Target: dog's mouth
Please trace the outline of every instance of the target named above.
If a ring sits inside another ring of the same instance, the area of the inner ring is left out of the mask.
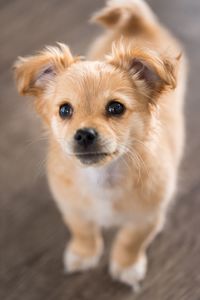
[[[80,153],[76,154],[76,156],[81,162],[83,164],[87,165],[96,164],[106,159],[106,158],[110,157],[115,153],[99,152],[93,152],[91,153]]]

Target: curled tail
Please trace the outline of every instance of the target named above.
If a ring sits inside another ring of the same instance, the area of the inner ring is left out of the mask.
[[[156,16],[146,2],[142,0],[111,0],[107,2],[107,6],[92,16],[92,21],[99,23],[109,28],[123,29],[127,32],[133,33],[145,31],[150,31],[158,25],[158,22]]]

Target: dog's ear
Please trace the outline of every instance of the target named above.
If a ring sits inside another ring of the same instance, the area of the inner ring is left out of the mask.
[[[27,95],[40,96],[56,77],[58,74],[64,70],[78,59],[73,57],[68,47],[64,44],[58,43],[57,47],[46,47],[44,50],[33,56],[22,58],[24,57],[19,57],[15,63],[13,67],[17,85],[18,90],[21,95]]]
[[[156,52],[151,50],[128,46],[122,42],[118,44],[114,44],[113,46],[111,55],[107,56],[108,61],[113,65],[127,72],[132,80],[133,84],[141,95],[146,98],[153,103],[155,103],[160,94],[165,91],[169,89],[175,89],[176,85],[176,66],[180,56],[176,60],[168,57],[163,57]]]

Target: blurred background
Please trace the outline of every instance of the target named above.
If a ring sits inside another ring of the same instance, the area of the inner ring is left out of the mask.
[[[31,99],[22,99],[17,93],[12,76],[11,67],[17,56],[30,54],[46,45],[61,41],[69,45],[75,54],[85,54],[90,42],[100,32],[99,28],[88,24],[87,20],[93,12],[104,5],[104,0],[34,0],[0,0],[0,186],[0,299],[5,300],[63,300],[94,300],[122,299],[155,300],[200,300],[200,294],[200,182],[200,80],[200,0],[152,0],[148,1],[163,23],[167,25],[183,43],[189,57],[190,67],[185,109],[187,130],[187,142],[179,180],[179,186],[174,206],[171,210],[168,223],[163,233],[158,237],[149,250],[149,270],[140,295],[133,295],[130,289],[118,283],[113,283],[108,274],[106,254],[98,269],[78,275],[65,276],[63,272],[62,255],[69,234],[53,201],[48,188],[44,170],[45,162],[45,142],[42,138],[42,128],[39,120],[30,105]],[[105,236],[109,246],[110,232]]]

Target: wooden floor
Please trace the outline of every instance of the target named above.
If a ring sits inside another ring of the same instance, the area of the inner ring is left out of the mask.
[[[200,132],[200,20],[200,0],[151,0],[150,3],[159,16],[176,34],[182,41],[187,51],[190,62],[190,73],[186,103],[187,135],[187,144],[179,180],[179,187],[175,204],[171,211],[169,221],[163,234],[159,236],[150,249],[149,254],[150,261],[148,274],[140,294],[134,296],[129,288],[117,283],[112,282],[107,272],[107,254],[103,259],[99,269],[79,275],[65,276],[63,272],[62,253],[69,235],[61,220],[60,216],[49,192],[44,172],[45,156],[45,141],[41,140],[42,130],[38,119],[32,111],[28,100],[18,97],[12,78],[11,66],[17,56],[28,54],[40,48],[45,44],[52,44],[56,41],[62,41],[68,43],[76,54],[84,54],[90,41],[95,37],[100,29],[88,25],[87,20],[93,11],[104,4],[102,0],[34,0],[0,0],[0,185],[0,300],[106,300],[127,300],[131,299],[144,300],[200,300],[200,294]],[[109,246],[111,233],[105,236]]]

